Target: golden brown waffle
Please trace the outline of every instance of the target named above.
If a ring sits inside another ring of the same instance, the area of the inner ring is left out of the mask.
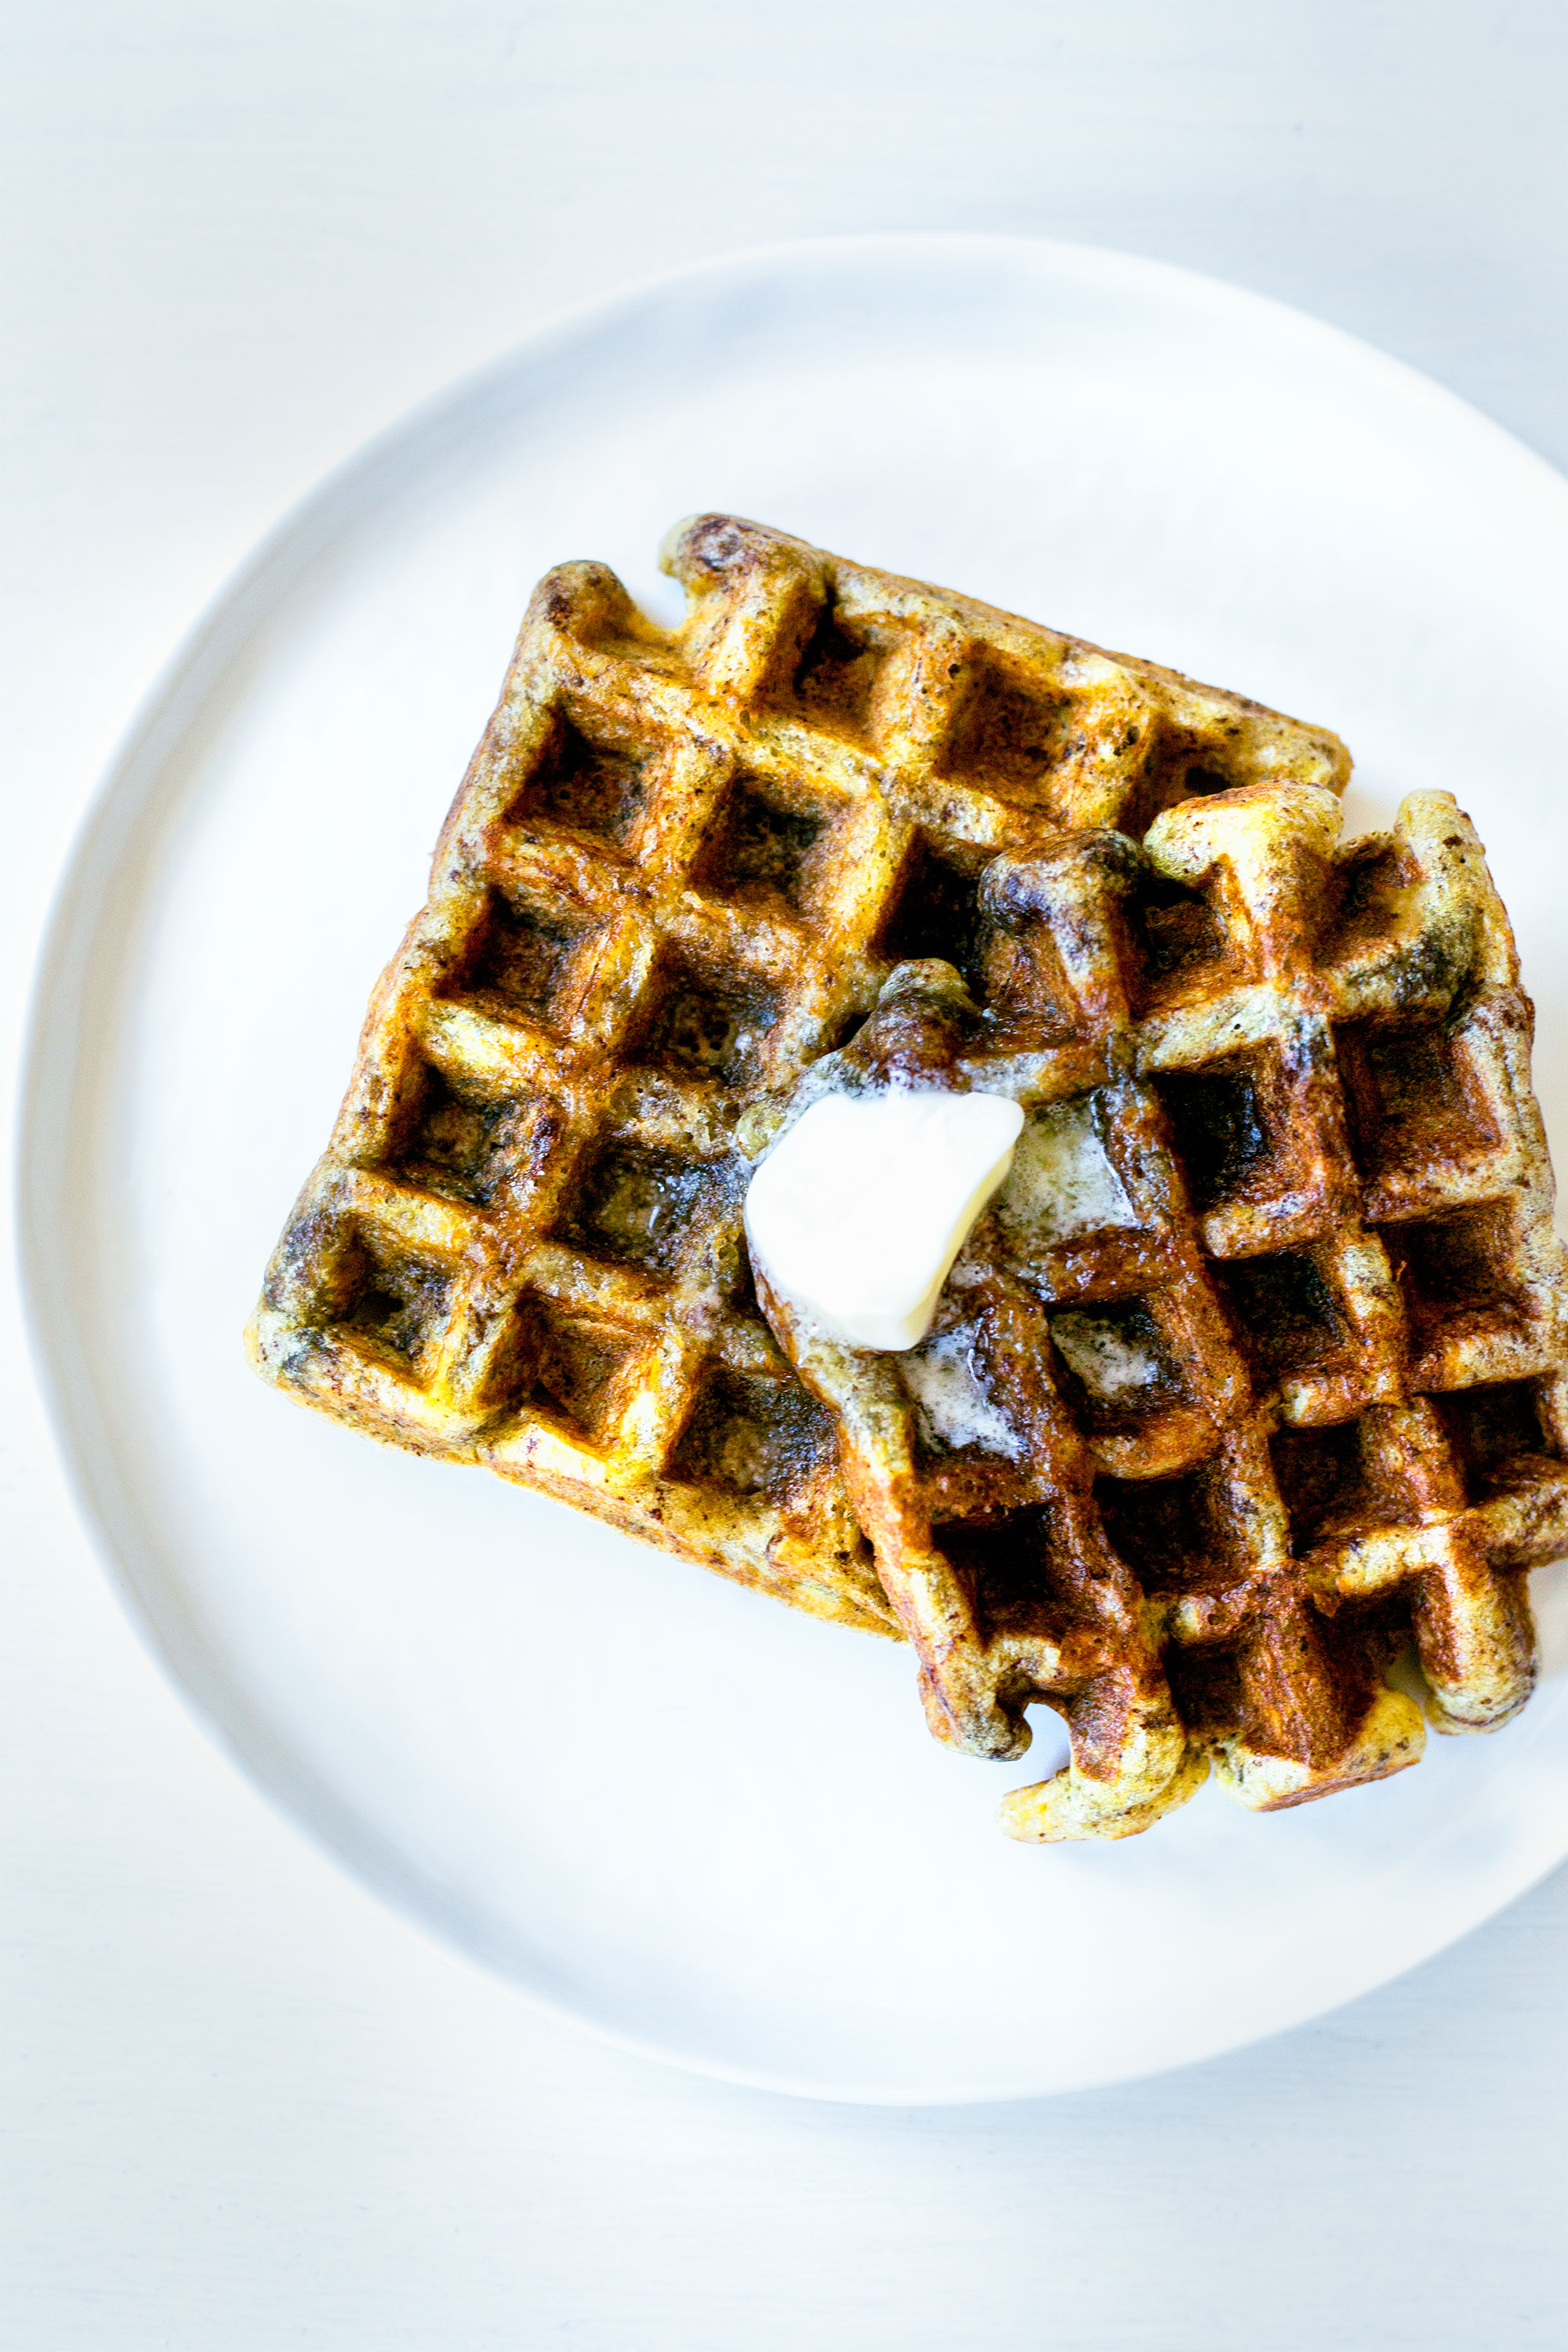
[[[1489,1730],[1522,1706],[1533,1682],[1533,1634],[1521,1571],[1568,1550],[1568,1330],[1546,1147],[1528,1077],[1531,1022],[1507,922],[1472,829],[1447,793],[1412,793],[1393,833],[1336,849],[1339,805],[1324,790],[1278,782],[1169,807],[1139,845],[1100,828],[986,866],[975,925],[949,942],[948,961],[906,964],[850,1045],[807,1073],[795,1101],[890,1083],[971,1087],[1019,1098],[1028,1114],[1010,1179],[954,1268],[929,1339],[904,1358],[865,1354],[829,1343],[763,1291],[775,1328],[839,1430],[850,1496],[911,1641],[932,1729],[973,1753],[1013,1757],[1028,1745],[1024,1706],[1047,1697],[1070,1725],[1069,1769],[1006,1801],[1005,1825],[1032,1839],[1128,1835],[1188,1798],[1213,1764],[1244,1804],[1287,1806],[1398,1769],[1422,1752],[1421,1711],[1384,1676],[1413,1638],[1437,1729]]]
[[[755,1308],[740,1224],[747,1168],[736,1125],[854,1028],[899,961],[939,951],[971,968],[984,866],[999,854],[1026,861],[1084,825],[1142,829],[1161,809],[1194,793],[1278,776],[1339,786],[1350,764],[1335,738],[1146,664],[1121,659],[968,600],[848,563],[758,526],[707,516],[677,532],[665,560],[689,592],[687,623],[671,635],[649,625],[603,565],[562,565],[535,592],[499,707],[452,808],[434,861],[429,898],[374,996],[344,1108],[275,1254],[248,1339],[258,1366],[291,1393],[383,1438],[516,1478],[820,1614],[889,1633],[899,1630],[847,1499],[828,1417],[796,1381]]]

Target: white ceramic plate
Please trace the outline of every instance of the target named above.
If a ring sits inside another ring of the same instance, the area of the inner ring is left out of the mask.
[[[605,557],[659,614],[675,609],[652,552],[669,521],[698,507],[738,509],[875,563],[952,585],[1333,725],[1360,755],[1352,819],[1364,825],[1414,785],[1454,788],[1488,841],[1542,1011],[1537,1065],[1550,1127],[1568,1136],[1568,950],[1559,761],[1568,732],[1568,486],[1491,425],[1412,373],[1316,323],[1209,281],[1100,253],[1002,240],[905,238],[786,247],[670,279],[543,335],[381,441],[304,505],[216,606],[167,677],[112,775],[69,875],[39,985],[24,1170],[24,1235],[41,1364],[82,1505],[174,1675],[266,1787],[364,1879],[544,2002],[645,2051],[754,2083],[847,2098],[958,2101],[1093,2084],[1195,2059],[1314,2015],[1405,1969],[1490,1914],[1568,1852],[1568,1609],[1539,1577],[1549,1674],[1523,1720],[1490,1740],[1434,1740],[1419,1770],[1279,1818],[1249,1817],[1212,1789],[1143,1839],[1106,1848],[1019,1848],[991,1826],[998,1796],[1051,1766],[1055,1717],[1022,1768],[959,1759],[928,1740],[907,1652],[814,1623],[486,1476],[387,1453],[289,1405],[245,1370],[238,1338],[276,1230],[331,1125],[370,985],[423,893],[425,857],[493,695],[532,579],[563,556]],[[581,1654],[584,1626],[597,1628],[598,1736],[585,1748],[559,1656]]]

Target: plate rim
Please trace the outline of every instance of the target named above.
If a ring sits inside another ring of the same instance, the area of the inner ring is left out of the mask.
[[[331,539],[340,516],[361,505],[379,472],[406,460],[453,415],[471,412],[517,377],[597,335],[626,329],[677,294],[823,267],[934,260],[1018,263],[1130,294],[1163,295],[1231,319],[1258,317],[1490,445],[1490,454],[1568,514],[1568,478],[1502,425],[1422,372],[1358,336],[1269,296],[1182,266],[1095,245],[1023,235],[910,230],[771,241],[705,257],[559,310],[478,366],[462,372],[363,439],[289,502],[202,604],[139,699],[87,797],[49,890],[22,1015],[12,1173],[15,1250],[26,1357],[74,1518],[145,1654],[198,1729],[240,1770],[250,1791],[426,1942],[490,1973],[537,2012],[639,2057],[752,2089],[855,2106],[956,2106],[1043,2098],[1154,2077],[1292,2031],[1378,1990],[1478,1930],[1568,1858],[1568,1828],[1552,1853],[1529,1853],[1510,1875],[1509,1891],[1441,1939],[1323,2004],[1310,2000],[1272,2024],[1122,2070],[1098,2069],[1090,2081],[994,2090],[859,2087],[792,2070],[738,2064],[621,2028],[530,1984],[467,1926],[451,1925],[424,1876],[314,1777],[299,1772],[257,1722],[230,1677],[218,1678],[157,1606],[107,1507],[112,1480],[95,1471],[75,1400],[81,1352],[50,1235],[50,1174],[81,1096],[92,1044],[79,1016],[89,997],[92,913],[114,890],[141,816],[216,682],[279,596]]]

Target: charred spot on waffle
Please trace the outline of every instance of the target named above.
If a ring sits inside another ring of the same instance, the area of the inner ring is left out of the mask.
[[[796,707],[813,723],[862,742],[867,737],[877,676],[886,647],[873,635],[845,620],[836,604],[824,606],[795,667],[790,696]]]
[[[561,1238],[590,1254],[666,1276],[674,1270],[692,1223],[708,1205],[718,1180],[707,1164],[687,1160],[675,1152],[614,1139],[598,1150],[581,1175]]]
[[[708,837],[691,877],[696,885],[722,898],[764,902],[775,897],[798,912],[806,902],[811,882],[812,855],[826,826],[823,814],[787,806],[768,793],[754,778],[738,778],[729,788],[718,822]]]
[[[975,646],[969,658],[967,687],[937,771],[942,777],[979,782],[1003,798],[1032,809],[1051,810],[1055,772],[1066,760],[1082,755],[1088,740],[1073,731],[1071,701],[1067,696],[1043,694],[1025,666],[993,646]]]
[[[445,1319],[451,1277],[449,1268],[396,1247],[372,1228],[363,1227],[352,1237],[335,1271],[333,1325],[355,1334],[401,1367],[412,1367],[438,1333]]]
[[[1039,1507],[1027,1507],[973,1521],[952,1521],[934,1527],[931,1539],[961,1580],[975,1610],[984,1640],[1003,1632],[1026,1630],[1038,1625],[1047,1611],[1058,1623],[1074,1612],[1054,1573],[1048,1513]]]
[[[1081,1033],[1082,1022],[1068,981],[1058,943],[1033,907],[1005,891],[993,897],[984,929],[977,929],[975,992],[1016,1046],[1026,1051],[1061,1043]]]
[[[759,979],[742,972],[712,974],[676,951],[666,950],[658,962],[639,1018],[626,1042],[628,1062],[731,1085],[744,1083],[757,1075],[763,1045],[778,1009],[778,992]]]
[[[1292,1550],[1300,1557],[1329,1538],[1368,1526],[1391,1523],[1402,1516],[1408,1499],[1386,1478],[1378,1476],[1370,1416],[1324,1428],[1286,1428],[1269,1441],[1274,1476],[1289,1522]]]
[[[1428,1161],[1464,1160],[1493,1148],[1500,1141],[1494,1122],[1467,1081],[1457,1035],[1449,1024],[1433,1016],[1414,1019],[1372,1020],[1342,1024],[1335,1031],[1335,1051],[1344,1087],[1350,1129],[1358,1166],[1369,1179]]]
[[[563,714],[559,714],[542,757],[508,814],[509,821],[542,820],[564,831],[579,834],[625,851],[636,827],[645,798],[646,756],[592,740]]]
[[[538,1124],[533,1107],[516,1099],[495,1102],[459,1094],[433,1065],[426,1066],[414,1117],[402,1145],[387,1162],[388,1171],[405,1181],[439,1195],[487,1206],[532,1159]]]
[[[1248,1713],[1243,1688],[1240,1656],[1236,1643],[1170,1646],[1162,1659],[1177,1713],[1191,1738],[1218,1738],[1240,1731]]]
[[[1505,1489],[1543,1460],[1555,1458],[1544,1431],[1535,1384],[1527,1380],[1447,1391],[1433,1398],[1463,1477],[1468,1500],[1479,1503]]]
[[[1350,1328],[1316,1261],[1306,1253],[1283,1253],[1254,1259],[1232,1261],[1215,1269],[1249,1364],[1267,1381],[1329,1364],[1342,1355],[1350,1340]]]
[[[761,1495],[775,1505],[784,1502],[816,1473],[834,1448],[832,1426],[826,1412],[793,1379],[772,1380],[718,1367],[710,1370],[699,1390],[693,1408],[669,1461],[667,1475],[678,1483],[719,1487],[738,1495]]]
[[[952,1569],[976,1612],[983,1641],[1011,1633],[1047,1632],[1058,1636],[1094,1622],[1102,1604],[1101,1566],[1079,1558],[1079,1546],[1058,1527],[1053,1505],[1033,1505],[939,1524],[932,1528],[932,1541]]]
[[[1347,961],[1387,937],[1396,923],[1401,897],[1407,882],[1405,863],[1392,842],[1374,836],[1355,845],[1331,866],[1321,906],[1317,960],[1327,966]]]
[[[1206,1501],[1209,1471],[1206,1465],[1184,1475],[1151,1479],[1126,1480],[1102,1475],[1095,1479],[1093,1493],[1109,1542],[1146,1591],[1163,1592],[1200,1592],[1219,1590],[1228,1580],[1211,1544]]]
[[[1080,1426],[1092,1432],[1124,1429],[1155,1412],[1191,1402],[1186,1384],[1170,1357],[1153,1317],[1144,1300],[1058,1310],[1047,1318],[1059,1385]]]
[[[488,893],[485,908],[460,962],[448,976],[439,993],[447,996],[459,994],[502,1016],[549,1021],[569,959],[593,926],[538,911],[493,887]]]
[[[1193,888],[1161,877],[1151,877],[1125,908],[1130,971],[1135,993],[1145,1003],[1173,992],[1202,976],[1206,980],[1238,961],[1213,887]]]
[[[1460,1325],[1493,1324],[1521,1318],[1522,1304],[1510,1270],[1516,1229],[1516,1215],[1508,1203],[1495,1202],[1426,1220],[1384,1226],[1378,1231],[1398,1281],[1408,1318],[1418,1344],[1426,1342],[1442,1328]]]
[[[1376,836],[1353,845],[1331,866],[1323,889],[1317,960],[1324,967],[1342,965],[1381,949],[1380,972],[1395,1003],[1410,1013],[1427,1008],[1434,1016],[1442,1013],[1463,983],[1471,951],[1468,933],[1441,928],[1402,928],[1405,896],[1415,877],[1409,861],[1395,844]]]
[[[1199,1072],[1167,1073],[1156,1076],[1155,1087],[1172,1128],[1175,1150],[1183,1166],[1193,1207],[1201,1213],[1259,1187],[1275,1156],[1274,1139],[1267,1117],[1260,1076],[1255,1066],[1238,1062]]]
[[[886,915],[873,946],[874,953],[892,962],[939,958],[953,965],[973,992],[983,983],[982,917],[979,866],[957,856],[927,834],[919,833],[907,854]]]

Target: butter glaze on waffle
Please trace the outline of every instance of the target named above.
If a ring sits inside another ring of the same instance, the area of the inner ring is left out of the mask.
[[[846,563],[759,527],[709,516],[676,532],[664,560],[689,590],[687,624],[672,635],[652,627],[602,564],[563,564],[534,593],[498,708],[453,805],[433,864],[430,896],[374,996],[343,1109],[276,1252],[248,1339],[258,1368],[293,1394],[386,1440],[500,1471],[824,1615],[897,1632],[844,1491],[828,1424],[785,1365],[752,1297],[740,1219],[746,1172],[734,1125],[747,1101],[783,1089],[868,1011],[897,959],[953,940],[973,920],[979,868],[995,851],[1027,854],[1071,825],[1132,821],[1199,784],[1281,771],[1335,781],[1349,765],[1333,738],[963,600]]]
[[[850,1045],[806,1075],[796,1106],[831,1087],[956,1083],[1016,1097],[1029,1114],[1011,1179],[954,1268],[929,1341],[903,1360],[839,1349],[764,1300],[788,1350],[840,1431],[850,1496],[912,1643],[932,1730],[975,1754],[1017,1756],[1029,1742],[1023,1707],[1048,1697],[1070,1725],[1071,1766],[1004,1806],[1013,1833],[1040,1839],[1131,1834],[1192,1795],[1210,1766],[1243,1803],[1273,1810],[1388,1774],[1421,1755],[1421,1710],[1384,1676],[1413,1640],[1438,1730],[1490,1730],[1522,1706],[1534,1681],[1533,1633],[1521,1571],[1568,1549],[1568,1417],[1562,1249],[1552,1232],[1552,1177],[1528,1074],[1531,1022],[1507,922],[1472,829],[1447,793],[1410,794],[1391,834],[1337,847],[1339,805],[1326,791],[1269,783],[1168,809],[1139,846],[1098,829],[986,868],[967,992],[951,961],[906,964]]]

